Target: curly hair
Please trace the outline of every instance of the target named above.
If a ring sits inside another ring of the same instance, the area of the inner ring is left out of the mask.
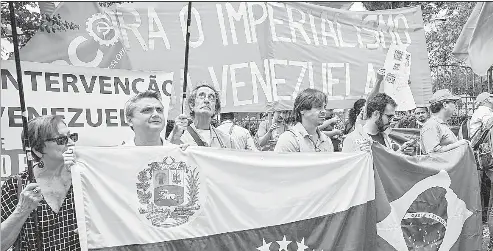
[[[353,106],[354,107],[349,110],[349,117],[347,122],[346,123],[344,131],[344,134],[348,134],[349,132],[356,122],[357,117],[366,103],[366,99],[360,99],[356,101]]]
[[[387,105],[389,104],[394,107],[398,106],[397,105],[393,98],[388,95],[384,93],[377,93],[372,99],[368,100],[367,105],[367,114],[366,114],[369,119],[372,116],[373,112],[378,111],[382,114],[383,114]]]
[[[188,98],[188,105],[190,109],[190,114],[192,118],[195,115],[193,109],[195,106],[195,101],[197,94],[198,89],[202,87],[206,87],[209,88],[214,91],[215,95],[215,111],[213,115],[211,117],[215,116],[216,114],[220,113],[221,107],[221,103],[219,93],[215,88],[211,86],[206,83],[202,83],[200,84],[192,90],[190,95]]]
[[[301,122],[301,111],[306,110],[310,110],[315,107],[320,107],[324,106],[327,102],[327,98],[326,94],[318,90],[314,89],[308,88],[299,93],[294,102],[292,115],[293,115],[296,122]]]

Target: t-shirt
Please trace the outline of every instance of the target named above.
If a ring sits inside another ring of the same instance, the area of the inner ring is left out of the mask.
[[[385,140],[383,135],[382,133],[378,133],[375,135],[368,134],[373,140],[378,142],[384,146],[386,146]]]
[[[211,144],[211,135],[210,130],[196,129],[197,132],[201,137],[204,141],[206,143],[209,145]]]

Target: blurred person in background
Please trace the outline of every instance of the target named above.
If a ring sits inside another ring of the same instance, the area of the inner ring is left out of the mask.
[[[231,144],[232,148],[235,149],[241,150],[258,151],[258,149],[256,148],[254,140],[248,130],[240,126],[235,124],[234,119],[234,115],[233,111],[228,113],[221,113],[221,124],[217,128],[217,129],[230,136]]]
[[[261,151],[273,151],[278,139],[281,134],[288,130],[288,125],[287,120],[289,117],[289,111],[275,111],[271,121],[265,120],[260,123],[257,133],[258,142]]]

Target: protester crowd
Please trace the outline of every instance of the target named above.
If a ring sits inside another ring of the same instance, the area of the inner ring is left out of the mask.
[[[260,123],[256,134],[252,135],[250,131],[235,123],[234,113],[222,113],[220,126],[212,126],[213,118],[220,114],[221,100],[218,91],[208,84],[200,84],[192,90],[187,102],[190,113],[177,116],[166,139],[162,137],[166,117],[159,93],[152,91],[142,92],[129,99],[125,106],[126,118],[135,136],[122,142],[126,146],[155,146],[177,144],[185,151],[190,146],[225,148],[247,151],[301,152],[348,152],[371,151],[372,144],[380,144],[404,155],[432,154],[451,150],[463,144],[482,145],[479,156],[487,150],[490,134],[483,138],[483,134],[493,127],[493,96],[488,93],[481,93],[476,100],[477,108],[471,119],[464,124],[459,137],[452,132],[446,122],[454,112],[459,98],[446,89],[436,91],[431,98],[429,107],[418,107],[414,110],[412,119],[398,122],[397,127],[420,129],[420,138],[411,139],[399,146],[394,145],[389,136],[396,113],[397,104],[393,98],[384,93],[378,93],[384,75],[378,74],[376,86],[368,98],[356,101],[343,128],[337,129],[334,125],[341,122],[327,105],[327,94],[315,89],[306,89],[297,94],[292,111],[276,111]],[[27,133],[35,162],[33,183],[29,183],[27,171],[11,177],[3,184],[1,197],[2,237],[1,250],[6,250],[14,245],[19,250],[39,250],[35,243],[41,243],[41,250],[80,250],[70,168],[74,161],[73,148],[79,136],[70,130],[60,116],[46,115],[29,120]],[[491,172],[479,168],[482,175],[491,176]],[[493,217],[489,218],[490,231],[493,224]],[[487,169],[490,163],[484,162],[481,166]]]

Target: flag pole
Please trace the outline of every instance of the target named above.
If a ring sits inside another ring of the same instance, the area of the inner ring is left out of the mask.
[[[183,80],[183,99],[181,109],[182,114],[183,112],[186,100],[186,95],[188,80],[188,69],[189,53],[190,35],[191,15],[192,2],[188,2],[187,24],[186,32],[185,47],[185,60]]]
[[[23,146],[27,159],[27,163],[28,179],[30,183],[34,182],[33,165],[33,161],[30,142],[29,141],[27,133],[28,128],[27,125],[27,118],[28,116],[26,111],[24,94],[22,78],[22,73],[19,54],[19,46],[15,14],[14,2],[9,1],[10,18],[12,31],[12,35],[14,51],[14,57],[16,68],[19,98],[22,115],[23,135],[22,142],[23,140]],[[35,229],[35,237],[38,250],[42,250],[42,245],[40,236],[38,220],[37,215],[37,211],[35,208],[31,214],[32,219],[33,218]],[[17,248],[19,248],[20,238],[18,238]]]

